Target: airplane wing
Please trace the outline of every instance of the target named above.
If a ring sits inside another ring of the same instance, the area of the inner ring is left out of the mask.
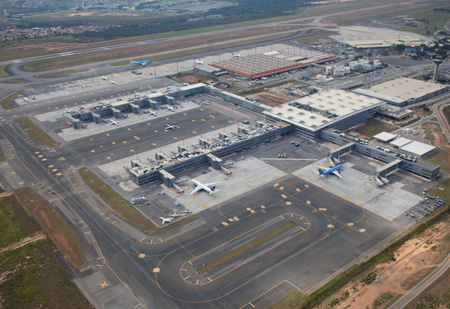
[[[343,179],[343,178],[340,173],[336,170],[332,172],[332,173],[342,179]]]
[[[330,169],[329,167],[325,167],[316,165],[313,166],[323,171],[326,171]]]
[[[203,185],[208,187],[221,183],[219,182],[214,182],[212,183],[207,183],[203,184]]]
[[[198,185],[191,191],[190,195],[191,195],[203,189],[202,188],[202,187]]]

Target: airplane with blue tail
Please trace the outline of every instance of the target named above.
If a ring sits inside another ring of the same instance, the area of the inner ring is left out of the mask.
[[[72,111],[65,107],[66,108],[64,108],[67,113],[71,114],[74,112]]]
[[[151,61],[151,60],[140,61],[136,61],[130,60],[130,64],[138,64],[144,66],[152,62]]]
[[[324,167],[322,166],[318,166],[315,165],[313,166],[317,167],[319,171],[319,175],[323,177],[326,175],[331,174],[333,174],[337,176],[342,179],[343,178],[339,172],[339,171],[342,167],[342,164],[336,165],[334,163],[332,159],[328,158],[331,166],[331,168]]]

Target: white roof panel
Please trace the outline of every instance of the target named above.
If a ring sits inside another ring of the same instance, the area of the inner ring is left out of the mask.
[[[386,132],[382,132],[374,136],[373,137],[383,142],[388,142],[392,140],[396,137],[396,135]]]
[[[421,157],[427,153],[435,149],[435,147],[430,145],[415,141],[412,141],[412,142],[398,149],[403,150],[412,153],[416,154],[416,155]]]
[[[392,145],[398,147],[402,147],[412,142],[412,140],[403,137],[399,138],[389,143]]]

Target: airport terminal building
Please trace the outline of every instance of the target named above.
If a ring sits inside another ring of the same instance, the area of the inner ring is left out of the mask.
[[[380,106],[387,104],[378,99],[365,96],[342,90],[326,90],[274,107],[270,110],[264,112],[265,120],[270,123],[279,122],[284,122],[294,125],[295,129],[295,133],[313,139],[319,138],[319,132],[327,128],[331,128],[339,130],[344,130],[355,126],[365,122],[374,116]]]

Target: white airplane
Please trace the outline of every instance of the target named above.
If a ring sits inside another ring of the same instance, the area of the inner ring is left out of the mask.
[[[232,56],[235,57],[241,57],[241,55],[240,54],[236,52],[237,53],[232,52]]]
[[[177,127],[177,124],[171,125],[167,124],[167,128],[166,126],[165,130],[169,130],[174,129]]]
[[[167,106],[167,110],[172,111],[174,111],[174,107],[170,106]]]
[[[148,114],[152,115],[157,116],[157,112],[156,111],[152,111],[150,110],[149,109]]]
[[[23,100],[27,102],[29,102],[29,99],[25,97],[23,97]]]
[[[112,85],[113,84],[116,84],[116,81],[111,80]]]
[[[182,215],[177,213],[176,210],[175,210],[173,214],[169,215],[173,218],[176,218],[182,216]]]
[[[117,126],[120,124],[118,122],[113,120],[109,120],[109,123],[110,121],[111,125],[116,125]]]
[[[198,181],[193,179],[194,187],[193,191],[189,194],[191,195],[198,191],[203,190],[209,193],[210,195],[221,190],[215,190],[215,185],[221,182],[217,182],[209,183],[204,184]]]
[[[100,77],[104,80],[108,80],[108,78],[104,76],[102,76]]]
[[[205,63],[203,61],[199,60],[198,60],[194,58],[194,61],[196,65],[202,65]]]
[[[183,214],[187,214],[191,212],[190,210],[186,209],[185,208],[182,212]]]
[[[162,221],[163,226],[165,223],[168,223],[172,221],[174,219],[172,218],[168,218],[160,217],[160,218]]]

